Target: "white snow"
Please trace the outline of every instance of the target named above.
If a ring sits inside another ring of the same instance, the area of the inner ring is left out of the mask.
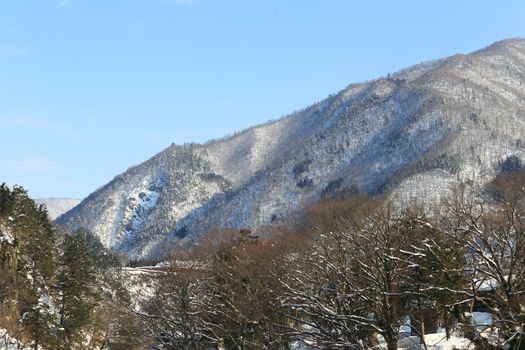
[[[51,315],[58,315],[55,304],[53,302],[49,296],[50,295],[45,294],[41,294],[39,297],[37,306],[35,306],[43,311],[43,307],[45,307],[47,313]]]
[[[445,333],[434,333],[425,335],[425,341],[428,350],[458,350],[475,349],[474,345],[467,339],[463,337],[457,336],[452,336],[447,340]],[[420,338],[416,336],[412,336],[400,340],[398,345],[400,350],[418,350],[422,349],[420,342]]]
[[[13,245],[15,241],[15,239],[10,230],[6,227],[1,224],[0,225],[0,244],[5,243],[11,245]]]
[[[163,273],[154,267],[145,267],[143,268],[124,268],[123,273],[128,276],[124,279],[126,288],[130,294],[131,300],[130,306],[137,312],[141,312],[141,305],[155,295],[156,288],[154,274]]]

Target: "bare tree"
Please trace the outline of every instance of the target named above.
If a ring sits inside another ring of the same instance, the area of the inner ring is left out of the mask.
[[[204,238],[190,251],[173,253],[164,274],[156,278],[158,287],[154,296],[146,303],[143,317],[150,333],[167,349],[207,349],[211,346],[223,346],[229,349],[286,349],[289,342],[281,328],[285,318],[280,309],[279,298],[282,287],[275,276],[281,275],[284,264],[280,263],[285,246],[266,241],[262,241],[247,229],[239,232],[215,232]]]
[[[208,311],[205,307],[205,299],[209,296],[206,283],[207,277],[202,268],[202,262],[188,252],[173,252],[170,256],[168,263],[164,270],[154,277],[156,288],[155,295],[145,301],[143,306],[144,312],[140,314],[145,326],[150,335],[166,349],[207,349],[210,342],[215,342],[219,339],[211,337],[213,333],[206,328],[206,319]]]
[[[311,247],[299,259],[305,273],[292,272],[288,281],[283,282],[287,289],[287,303],[296,313],[289,316],[294,321],[296,333],[314,340],[318,345],[335,349],[359,349],[374,346],[378,333],[385,339],[388,349],[397,349],[401,307],[405,299],[414,294],[405,287],[412,269],[418,265],[423,254],[415,245],[418,231],[406,224],[411,217],[411,211],[395,208],[392,203],[381,203],[363,198],[356,198],[343,201],[331,201],[314,208],[309,216],[313,233]]]
[[[495,179],[484,192],[466,185],[459,187],[447,203],[448,212],[443,215],[443,219],[450,234],[467,247],[466,255],[470,269],[468,276],[472,279],[469,293],[472,303],[489,311],[492,315],[499,338],[495,346],[507,345],[517,349],[524,345],[525,317],[525,276],[524,272],[525,260],[525,174],[516,172],[503,173]],[[483,341],[482,337],[477,340]]]

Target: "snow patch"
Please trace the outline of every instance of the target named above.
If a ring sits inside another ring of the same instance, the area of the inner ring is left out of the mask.
[[[471,343],[471,341],[463,337],[457,336],[452,336],[447,340],[445,333],[434,333],[425,335],[425,341],[427,350],[460,350],[475,349],[475,345]],[[424,348],[420,343],[420,338],[416,336],[412,336],[400,340],[398,346],[399,350],[419,350]]]
[[[9,229],[1,224],[0,225],[0,244],[3,244],[14,245],[15,241],[15,239],[13,235]]]

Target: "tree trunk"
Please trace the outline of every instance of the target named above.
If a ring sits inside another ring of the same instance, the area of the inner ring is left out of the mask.
[[[387,343],[387,349],[390,350],[398,350],[398,336],[393,330],[389,329],[388,329],[385,335],[385,340]]]
[[[61,306],[60,313],[60,324],[63,328],[64,324],[65,302],[65,296],[66,295],[62,294]]]

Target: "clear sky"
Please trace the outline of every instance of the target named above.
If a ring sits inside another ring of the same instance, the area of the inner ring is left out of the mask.
[[[352,83],[374,78],[423,61],[472,51],[504,38],[525,36],[525,0],[493,1],[443,0],[439,1],[261,0],[0,0],[0,181],[26,186],[33,197],[84,197],[133,165],[139,164],[172,143],[203,142],[286,114],[320,100]]]

